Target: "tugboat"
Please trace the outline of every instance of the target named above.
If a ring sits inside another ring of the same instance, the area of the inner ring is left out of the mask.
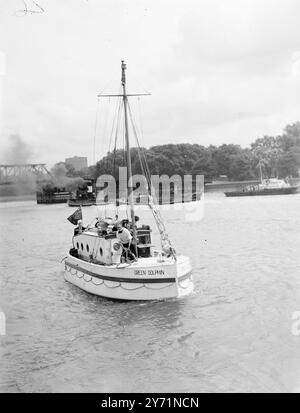
[[[95,205],[96,203],[95,181],[93,179],[89,178],[84,178],[85,182],[77,188],[76,192],[71,194],[70,198],[69,199],[68,204],[70,207],[89,206]]]
[[[124,123],[126,154],[126,163],[128,174],[127,188],[128,196],[129,219],[120,221],[117,216],[113,219],[105,216],[105,207],[103,217],[94,219],[94,223],[85,228],[82,225],[81,207],[67,219],[78,225],[73,235],[73,245],[64,261],[65,269],[65,279],[85,291],[93,294],[111,299],[124,300],[156,300],[176,298],[184,296],[192,292],[194,287],[192,275],[192,269],[189,257],[178,255],[173,247],[169,238],[159,210],[153,200],[154,194],[148,193],[148,206],[151,210],[161,238],[161,250],[157,250],[151,242],[151,229],[149,225],[138,225],[138,218],[135,214],[135,210],[133,194],[130,146],[127,114],[130,110],[127,96],[133,96],[126,93],[125,64],[122,60],[121,69],[121,81],[122,93],[118,95],[100,95],[100,97],[113,96],[119,96],[124,113]],[[145,168],[145,158],[143,164]]]
[[[252,185],[245,187],[240,191],[224,192],[225,196],[228,197],[254,196],[276,195],[280,195],[293,194],[297,192],[299,186],[293,186],[288,182],[282,179],[274,178],[267,179],[263,179],[261,164],[261,162],[259,163],[260,171],[260,177],[261,183],[257,185]]]

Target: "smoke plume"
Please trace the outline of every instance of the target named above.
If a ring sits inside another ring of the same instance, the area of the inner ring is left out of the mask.
[[[36,190],[40,190],[44,187],[55,187],[69,192],[76,191],[76,189],[84,184],[84,180],[80,177],[68,177],[67,175],[68,171],[64,163],[60,162],[53,167],[50,172],[51,175],[40,176],[36,176],[32,173],[18,177],[12,185],[5,185],[0,188],[0,195],[26,195],[35,194]],[[31,146],[27,144],[19,134],[13,134],[9,136],[9,144],[4,153],[3,160],[5,165],[15,165],[28,164],[32,159],[33,151]]]
[[[65,190],[70,192],[75,191],[78,187],[79,186],[83,185],[84,181],[81,177],[68,177],[67,174],[67,169],[64,163],[57,163],[51,170],[50,172],[52,177],[50,181],[54,187],[55,186],[62,188],[62,187],[66,189]]]
[[[22,137],[18,134],[10,134],[8,141],[8,146],[4,151],[1,158],[1,163],[8,165],[16,165],[25,164],[29,163],[33,153],[32,147],[24,141]],[[26,175],[22,175],[16,178],[16,179],[12,184],[8,185],[0,185],[0,196],[10,196],[31,195],[35,193],[36,189],[36,177],[32,174],[28,174]]]
[[[33,153],[31,146],[27,144],[19,134],[13,134],[9,136],[9,145],[4,154],[4,160],[5,164],[24,164],[29,163]]]

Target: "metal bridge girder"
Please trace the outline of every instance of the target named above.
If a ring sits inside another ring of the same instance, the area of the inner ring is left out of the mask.
[[[46,167],[46,164],[0,164],[0,184],[10,183],[11,182],[18,181],[20,177],[33,175],[40,178],[46,175],[50,175],[50,173]]]

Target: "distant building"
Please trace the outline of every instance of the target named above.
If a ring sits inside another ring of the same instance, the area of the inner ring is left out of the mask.
[[[88,167],[87,157],[83,157],[73,156],[75,157],[67,158],[65,160],[66,165],[68,165],[73,166],[76,171],[79,171]]]

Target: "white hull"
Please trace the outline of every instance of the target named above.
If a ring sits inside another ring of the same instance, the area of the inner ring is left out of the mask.
[[[104,265],[91,263],[69,255],[65,261],[65,279],[85,291],[95,295],[118,300],[157,300],[182,297],[192,292],[194,287],[190,262],[188,257],[179,256],[176,261],[173,259],[167,259],[163,262],[158,262],[157,257],[145,258],[140,258],[137,263],[116,265]]]

